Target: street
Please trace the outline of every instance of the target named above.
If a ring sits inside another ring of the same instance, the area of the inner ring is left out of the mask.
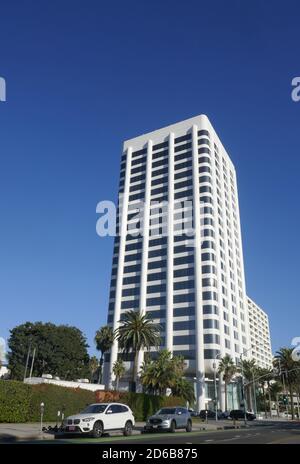
[[[241,422],[236,423],[239,428],[233,429],[218,429],[216,423],[210,422],[209,424],[194,424],[193,432],[187,433],[180,430],[173,433],[167,433],[163,432],[142,434],[143,425],[139,423],[135,429],[131,437],[125,437],[120,433],[107,434],[101,438],[97,439],[89,437],[65,437],[54,440],[54,435],[45,433],[41,436],[38,432],[38,424],[1,424],[0,429],[0,443],[12,443],[51,444],[55,445],[64,444],[97,444],[101,445],[118,444],[158,444],[162,445],[195,444],[284,444],[300,444],[300,422],[277,421],[271,422],[264,422],[251,423],[245,428]],[[207,430],[202,430],[204,425]],[[227,425],[223,422],[223,427]]]
[[[202,432],[182,433],[178,432],[174,434],[168,434],[156,436],[153,434],[138,436],[134,438],[118,439],[104,439],[102,443],[121,444],[132,444],[136,443],[143,444],[166,444],[170,445],[187,444],[276,444],[300,444],[300,423],[284,423],[283,422],[270,426],[252,426],[247,429],[228,430],[224,431]],[[78,444],[81,440],[76,441]],[[100,439],[97,443],[101,443]],[[72,440],[73,444],[75,440]]]
[[[179,431],[175,433],[165,433],[143,434],[132,437],[122,437],[114,436],[97,439],[75,438],[56,440],[54,442],[63,444],[70,443],[75,444],[86,443],[101,444],[105,445],[110,444],[146,444],[150,445],[155,444],[159,445],[200,444],[280,444],[300,444],[300,424],[293,422],[280,422],[270,425],[252,425],[244,429],[219,430],[209,431],[196,431],[189,433]]]

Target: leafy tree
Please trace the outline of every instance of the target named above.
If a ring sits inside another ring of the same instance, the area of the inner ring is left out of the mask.
[[[102,381],[103,369],[104,358],[104,354],[108,351],[109,351],[113,343],[114,339],[114,334],[112,328],[109,326],[103,326],[103,327],[99,329],[96,333],[95,338],[96,349],[101,352],[100,359],[99,373],[98,382],[99,385]]]
[[[150,319],[148,314],[142,314],[136,311],[132,310],[124,313],[124,318],[120,322],[120,326],[116,329],[116,334],[119,345],[124,354],[133,353],[134,359],[132,373],[132,382],[131,389],[134,393],[136,390],[136,383],[138,367],[138,356],[139,352],[145,349],[149,351],[151,346],[155,346],[158,347],[160,342],[160,326],[156,324]]]
[[[123,361],[120,359],[114,362],[112,370],[114,375],[116,379],[115,388],[117,391],[119,388],[119,383],[120,379],[124,376],[126,370]]]
[[[9,351],[8,356],[8,367],[11,371],[11,375],[12,379],[23,380],[28,350],[30,348],[31,356],[35,347],[35,355],[32,376],[40,376],[44,373],[48,373],[68,380],[89,377],[89,356],[87,352],[88,345],[84,336],[78,328],[65,325],[55,325],[51,323],[35,322],[37,323],[28,322],[18,326],[11,330],[8,342]],[[32,361],[32,357],[30,357],[27,375]]]
[[[236,365],[235,365],[233,360],[232,359],[229,355],[225,355],[220,361],[218,369],[219,374],[223,374],[223,380],[225,384],[225,409],[227,412],[228,406],[228,385],[236,372]]]

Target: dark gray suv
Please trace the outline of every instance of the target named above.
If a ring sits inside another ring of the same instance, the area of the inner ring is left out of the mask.
[[[149,417],[143,430],[150,432],[160,430],[160,431],[164,430],[173,432],[177,429],[184,429],[188,432],[192,432],[192,421],[191,416],[187,408],[181,407],[166,407],[160,409],[157,413]]]

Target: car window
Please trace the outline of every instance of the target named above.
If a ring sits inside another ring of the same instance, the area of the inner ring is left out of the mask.
[[[126,406],[122,405],[121,408],[121,412],[128,412],[128,408]]]
[[[114,404],[109,407],[109,408],[112,412],[113,414],[123,412],[122,410],[122,406],[117,404]]]
[[[178,408],[177,412],[178,411],[179,411],[183,414],[187,414],[187,409],[185,408]]]
[[[161,409],[156,413],[162,415],[171,414],[169,415],[173,414],[176,414],[176,408],[163,408]]]
[[[101,404],[97,405],[93,404],[95,405],[90,405],[86,407],[83,411],[81,411],[82,414],[97,413],[103,413],[105,410],[107,406],[107,404]]]

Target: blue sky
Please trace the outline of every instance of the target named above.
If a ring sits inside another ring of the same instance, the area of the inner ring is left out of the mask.
[[[300,75],[299,46],[299,1],[201,1],[89,1],[68,0],[38,1],[2,0],[0,24],[0,75],[7,81],[7,101],[0,104],[0,336],[7,338],[11,328],[27,320],[40,320],[75,325],[82,329],[92,348],[94,331],[106,321],[113,239],[96,236],[96,205],[100,200],[116,198],[122,140],[203,113],[210,118],[236,166],[238,176],[246,274],[248,294],[269,313],[274,349],[290,344],[291,337],[300,336],[299,287],[299,192],[300,104],[291,100],[291,79]]]

